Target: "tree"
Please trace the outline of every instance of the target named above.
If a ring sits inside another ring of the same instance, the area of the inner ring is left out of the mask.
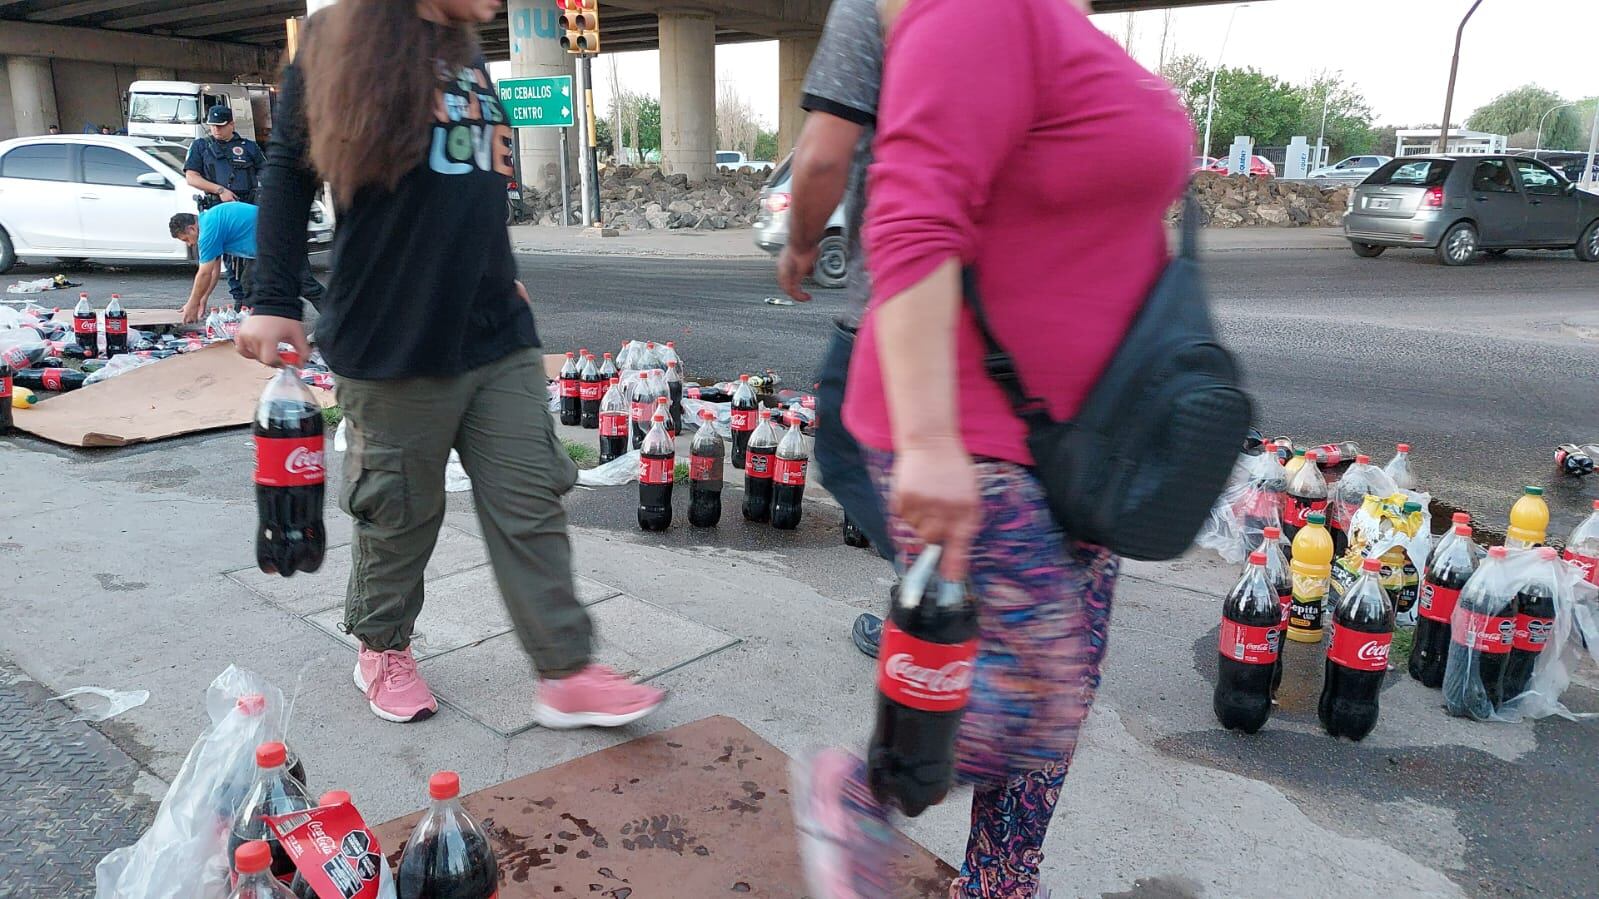
[[[778,136],[776,132],[760,129],[754,144],[754,150],[751,155],[752,159],[759,161],[776,162],[777,156],[777,140]]]
[[[1284,146],[1302,118],[1303,98],[1291,85],[1253,69],[1223,67],[1216,74],[1216,97],[1212,121],[1212,145],[1202,151],[1212,157],[1229,145],[1234,135],[1251,135],[1260,146]],[[1204,61],[1192,55],[1176,58],[1167,67],[1166,77],[1176,88],[1202,139],[1207,109],[1211,73]]]
[[[715,120],[719,149],[743,151],[747,156],[754,157],[755,143],[761,128],[752,104],[741,94],[732,82],[723,82],[720,87],[716,103]]]
[[[1537,129],[1540,119],[1544,122],[1541,142],[1544,148],[1559,149],[1574,149],[1586,146],[1586,136],[1581,132],[1582,115],[1576,107],[1567,107],[1546,115],[1566,102],[1560,95],[1532,84],[1527,84],[1501,94],[1473,112],[1466,120],[1466,128],[1505,135],[1511,138],[1511,145],[1529,146],[1538,140]]]
[[[639,165],[651,151],[659,151],[661,144],[660,105],[654,97],[628,92],[618,92],[612,94],[611,107],[611,119],[619,123],[612,137],[615,144],[615,154],[619,160]]]
[[[1186,54],[1172,58],[1159,68],[1160,74],[1175,90],[1197,128],[1202,129],[1211,70],[1211,64],[1197,54]]]
[[[1391,153],[1392,142],[1388,142],[1388,151],[1379,150],[1374,145],[1375,137],[1372,130],[1373,114],[1365,98],[1351,85],[1345,83],[1341,73],[1322,71],[1297,88],[1303,108],[1294,133],[1306,136],[1312,147],[1321,130],[1322,114],[1326,110],[1325,142],[1329,149],[1329,162],[1349,155],[1373,152]]]

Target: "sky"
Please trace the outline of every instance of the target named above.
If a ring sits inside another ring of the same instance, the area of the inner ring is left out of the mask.
[[[1250,66],[1295,83],[1323,70],[1340,71],[1366,96],[1378,123],[1404,126],[1436,123],[1441,117],[1455,30],[1472,0],[1256,0],[1250,3],[1184,9],[1172,13],[1167,55],[1193,53],[1229,66]],[[1473,109],[1504,91],[1531,81],[1571,99],[1599,95],[1599,67],[1593,66],[1595,41],[1599,38],[1599,0],[1485,0],[1466,28],[1453,117],[1461,123]],[[777,46],[775,42],[718,46],[716,55],[718,86],[730,81],[750,101],[768,129],[777,122]],[[658,56],[654,51],[614,54],[623,89],[659,95]],[[1133,13],[1133,54],[1150,69],[1158,67],[1164,12]],[[595,102],[601,110],[609,103],[608,63],[604,57],[596,62]],[[1129,14],[1105,14],[1092,17],[1103,30],[1122,39]]]

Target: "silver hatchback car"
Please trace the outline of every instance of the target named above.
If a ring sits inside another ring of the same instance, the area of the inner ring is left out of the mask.
[[[1511,249],[1573,250],[1581,261],[1599,261],[1599,195],[1587,193],[1536,159],[1504,155],[1408,156],[1386,163],[1352,191],[1343,229],[1356,254],[1369,259],[1380,255],[1389,247],[1432,248],[1443,265],[1471,264],[1481,251],[1498,256]]]
[[[792,153],[772,172],[759,195],[759,210],[754,225],[755,241],[760,248],[775,256],[781,253],[788,240],[788,209],[791,204],[792,158]],[[819,244],[819,254],[812,276],[817,285],[824,288],[843,288],[847,281],[849,266],[846,207],[849,200],[847,196],[829,217],[823,237]]]

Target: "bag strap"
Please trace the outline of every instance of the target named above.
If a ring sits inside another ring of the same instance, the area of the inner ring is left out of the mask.
[[[1013,359],[997,341],[979,296],[976,271],[973,266],[963,266],[961,276],[962,292],[965,304],[970,311],[977,331],[984,345],[983,367],[986,373],[1006,396],[1013,410],[1032,430],[1053,424],[1045,402],[1027,392],[1021,381]],[[1181,233],[1179,257],[1197,262],[1200,209],[1191,190],[1185,193],[1181,214]]]

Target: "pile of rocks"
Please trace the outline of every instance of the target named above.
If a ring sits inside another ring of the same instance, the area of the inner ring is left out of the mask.
[[[705,181],[691,184],[686,174],[665,175],[658,167],[617,166],[601,168],[600,197],[602,219],[607,226],[623,230],[684,229],[718,230],[749,226],[754,222],[758,209],[758,195],[771,170],[767,169],[713,172]],[[539,223],[558,224],[560,220],[560,194],[554,190],[529,199],[529,211]],[[579,207],[579,188],[572,187],[570,204],[575,224]]]
[[[1267,226],[1292,227],[1336,227],[1340,225],[1347,206],[1350,188],[1346,186],[1318,186],[1315,182],[1288,181],[1202,172],[1194,177],[1194,194],[1205,214],[1205,223],[1211,227],[1230,228]]]

